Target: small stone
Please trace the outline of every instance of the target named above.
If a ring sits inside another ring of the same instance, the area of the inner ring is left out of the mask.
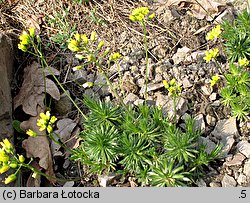
[[[139,78],[136,83],[139,87],[143,87],[145,83],[145,79],[143,78]]]
[[[105,175],[102,175],[98,176],[99,185],[102,187],[107,187],[110,183],[111,185],[111,183],[115,178],[117,176],[113,175],[108,175],[110,176]]]
[[[218,93],[212,93],[209,97],[210,101],[212,101],[216,100],[217,94]]]
[[[93,91],[96,92],[100,93],[98,94],[102,96],[106,96],[110,93],[109,89],[109,86],[105,85],[106,83],[107,85],[107,82],[104,76],[103,76],[99,74],[98,76],[97,74],[97,77],[94,82],[94,84],[95,84],[97,85],[93,87]]]
[[[183,88],[187,88],[192,87],[192,83],[190,81],[187,77],[184,77],[182,81]]]
[[[195,128],[196,130],[200,130],[202,132],[206,131],[205,130],[205,122],[203,116],[203,114],[200,114],[194,117],[195,123]]]
[[[247,183],[247,177],[243,174],[242,173],[238,176],[237,180],[238,184],[242,185]]]
[[[209,96],[212,92],[212,88],[209,86],[201,86],[201,90],[203,91],[204,95]]]
[[[74,181],[68,181],[62,186],[65,187],[73,187],[74,185]]]
[[[55,108],[56,112],[60,115],[65,115],[71,111],[72,110],[72,106],[73,106],[71,101],[65,93],[63,93],[60,97],[60,98],[57,102],[55,99]],[[68,90],[67,93],[68,94],[69,94]]]
[[[164,87],[164,85],[161,81],[161,83],[155,83],[157,84],[153,83],[148,84],[147,88],[147,92],[148,92],[160,89],[160,88]],[[141,88],[140,93],[141,94],[143,95],[145,91],[146,87],[145,85]]]
[[[209,126],[215,126],[216,122],[216,118],[213,117],[208,114],[206,116],[206,121]]]
[[[217,100],[215,101],[210,105],[214,107],[219,107],[221,103],[220,100]]]
[[[181,47],[183,48],[179,48],[175,54],[174,54],[172,58],[174,62],[175,65],[177,65],[181,63],[182,62],[184,62],[188,55],[188,52],[191,50],[187,47]]]
[[[184,122],[185,121],[190,118],[191,118],[190,114],[186,113],[185,114],[181,116],[181,118]]]
[[[162,82],[163,79],[161,74],[156,74],[154,80],[155,84],[156,83]]]
[[[249,159],[245,162],[243,172],[247,177],[250,177],[250,159]]]
[[[138,100],[134,101],[134,105],[139,106],[139,105],[143,105],[145,101],[146,100],[140,99],[136,99]]]
[[[132,104],[137,100],[140,98],[136,95],[132,93],[130,93],[125,97],[124,102],[126,104],[131,103]]]
[[[248,158],[250,158],[250,143],[248,141],[244,140],[242,141],[241,141],[236,145],[238,146],[236,146],[239,151],[240,152],[246,156]]]
[[[208,185],[211,187],[221,187],[221,184],[217,182],[212,182]]]
[[[228,161],[227,160],[224,164],[227,166],[235,166],[239,165],[240,166],[245,159],[246,157],[240,153],[236,153],[238,154],[234,155],[232,160]]]
[[[214,142],[209,139],[209,137],[204,138],[206,137],[200,137],[199,139],[199,143],[200,142],[206,145],[206,150],[205,150],[208,154],[212,154],[210,153],[215,149],[216,145]]]
[[[238,184],[237,183],[234,178],[226,174],[225,174],[221,182],[222,183],[222,187],[234,187]]]
[[[205,181],[203,179],[199,179],[196,183],[198,187],[207,187],[207,185]]]

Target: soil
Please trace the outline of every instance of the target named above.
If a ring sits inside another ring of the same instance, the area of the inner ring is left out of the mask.
[[[205,38],[206,34],[213,26],[213,22],[203,19],[199,19],[189,14],[188,9],[173,7],[171,11],[175,14],[175,18],[168,20],[166,16],[166,7],[153,1],[111,0],[107,1],[92,1],[88,4],[66,3],[62,0],[56,3],[52,0],[45,3],[38,1],[33,5],[28,1],[22,0],[15,3],[9,3],[13,1],[4,1],[7,6],[0,6],[1,22],[0,30],[12,37],[15,47],[17,47],[18,37],[22,30],[32,25],[36,27],[39,34],[43,42],[43,48],[49,65],[60,71],[59,79],[77,103],[83,108],[81,102],[83,94],[90,94],[94,93],[97,98],[115,100],[111,93],[106,94],[104,89],[96,89],[92,92],[89,92],[78,85],[88,81],[80,73],[71,72],[71,68],[79,64],[72,54],[67,48],[67,41],[75,31],[89,35],[93,29],[98,33],[98,37],[104,40],[111,50],[120,53],[124,56],[128,56],[132,65],[141,68],[145,65],[143,38],[141,27],[137,24],[130,21],[128,17],[132,9],[141,6],[148,6],[150,10],[156,11],[156,17],[151,23],[147,25],[149,46],[149,58],[154,68],[164,61],[168,61],[172,67],[178,67],[187,74],[193,74],[192,68],[201,69],[206,71],[202,79],[200,79],[190,88],[183,92],[183,97],[192,105],[186,113],[194,116],[200,114],[213,116],[218,121],[229,117],[230,111],[226,107],[220,106],[215,106],[209,99],[210,95],[206,95],[201,91],[201,87],[205,85],[205,79],[209,79],[214,74],[218,72],[214,64],[206,64],[200,59],[193,61],[185,62],[181,62],[178,66],[174,63],[172,58],[178,49],[185,47],[189,48],[191,53],[197,51],[203,51],[214,46],[213,44],[208,44]],[[83,178],[74,182],[74,186],[99,186],[98,177],[88,174],[84,174],[84,169],[78,164],[70,161],[62,149],[58,155],[53,156],[54,167],[54,171],[57,176],[63,178],[77,178],[81,174]],[[21,87],[23,80],[23,71],[26,66],[30,64],[37,59],[16,49],[16,63],[15,72],[13,80],[12,93],[13,98],[17,95]],[[204,179],[208,187],[210,182],[220,182],[225,174],[229,172],[223,165],[225,160],[216,162],[207,168],[207,175]],[[79,128],[81,129],[81,119],[76,109],[69,104],[70,110],[62,113],[52,101],[52,111],[60,119],[69,118],[77,122]],[[139,88],[136,72],[130,74],[131,80],[124,80],[125,98],[129,93],[133,93],[139,96]],[[123,179],[115,178],[111,184],[113,186],[131,186],[133,182],[129,175]],[[17,108],[12,117],[22,122],[28,119],[29,115],[25,114],[21,108]],[[89,78],[95,78],[99,75],[94,67],[89,67],[85,75]],[[20,137],[16,131],[17,151],[23,153],[23,149],[21,149],[21,141],[28,137]],[[238,123],[238,127],[242,137],[249,139],[249,133],[248,128],[240,128]],[[206,124],[205,138],[214,130],[214,126],[210,126]],[[66,37],[61,42],[54,40],[56,36],[60,36],[60,32]],[[112,71],[108,69],[110,77],[114,76],[112,81],[116,83],[118,79],[117,75],[113,75]],[[23,179],[24,187],[30,174],[24,172]],[[62,24],[55,18],[61,15],[64,15]],[[152,92],[150,96],[155,101],[155,92]],[[240,169],[236,167],[232,169],[231,174]],[[42,185],[51,184],[42,179]],[[222,56],[221,60],[223,65],[227,66]],[[55,186],[64,185],[63,181]],[[153,79],[156,74],[151,72]],[[250,186],[250,181],[244,184]],[[236,148],[232,147],[232,151]]]

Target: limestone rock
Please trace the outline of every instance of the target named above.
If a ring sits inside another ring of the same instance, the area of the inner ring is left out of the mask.
[[[125,97],[124,102],[126,104],[131,103],[132,104],[137,100],[140,98],[136,95],[132,93],[130,93]]]
[[[228,161],[224,163],[226,166],[235,166],[239,165],[240,166],[245,159],[246,157],[240,153],[238,153],[234,155],[232,160]]]
[[[206,131],[205,130],[205,120],[204,122],[203,114],[200,114],[194,117],[195,123],[195,129],[200,130],[202,132]]]
[[[225,174],[221,182],[222,183],[222,187],[234,187],[238,184],[237,183],[234,178],[226,174]]]
[[[237,148],[239,151],[240,152],[243,154],[248,158],[250,158],[250,143],[248,141],[244,140],[242,141],[241,141],[237,144]]]
[[[250,177],[250,159],[249,159],[245,162],[243,171],[246,176],[249,177]]]

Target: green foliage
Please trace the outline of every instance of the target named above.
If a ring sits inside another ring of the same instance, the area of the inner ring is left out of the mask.
[[[221,95],[223,104],[230,107],[232,110],[232,115],[236,117],[237,119],[241,120],[246,119],[249,114],[250,110],[250,97],[249,93],[250,89],[250,75],[248,71],[234,64],[230,64],[230,71],[229,73],[225,75],[226,80],[226,84],[224,88],[222,88],[220,95]]]
[[[248,10],[244,10],[241,14],[239,14],[236,20],[232,23],[228,21],[224,21],[222,25],[223,30],[222,37],[225,41],[225,50],[227,54],[229,60],[232,62],[238,61],[239,59],[244,58],[250,59],[250,35],[249,37],[250,29],[250,14],[246,11]]]
[[[84,123],[84,130],[80,135],[82,142],[80,146],[74,150],[71,159],[76,160],[80,160],[84,165],[88,166],[90,171],[101,174],[104,173],[123,171],[123,174],[129,174],[136,177],[138,183],[144,186],[179,186],[190,185],[197,177],[197,170],[202,175],[202,168],[210,162],[215,160],[219,154],[220,150],[218,145],[210,155],[206,152],[203,144],[199,144],[198,139],[201,133],[194,127],[194,120],[190,118],[186,122],[186,130],[182,131],[163,116],[161,109],[144,105],[136,107],[129,106],[126,110],[123,107],[115,106],[109,103],[94,100],[86,97],[84,101],[90,112]]]

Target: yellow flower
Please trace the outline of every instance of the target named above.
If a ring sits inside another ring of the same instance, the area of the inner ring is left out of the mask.
[[[13,146],[12,145],[9,141],[9,140],[5,138],[4,140],[3,138],[3,142],[0,142],[1,146],[2,144],[3,150],[4,150],[9,153],[13,150]]]
[[[100,50],[104,45],[104,41],[102,41],[104,40],[100,41],[98,45],[97,50]]]
[[[81,54],[76,54],[75,57],[80,60],[84,59],[84,56]]]
[[[27,48],[24,44],[20,44],[19,42],[18,47],[18,48],[24,52],[27,52],[28,49]]]
[[[169,85],[167,81],[165,80],[162,81],[162,82],[165,88],[168,89],[169,87]]]
[[[54,124],[57,120],[58,119],[54,116],[53,115],[50,119],[50,124]]]
[[[74,71],[75,71],[79,70],[83,68],[83,66],[79,65],[80,66],[76,66],[71,69]]]
[[[81,35],[81,38],[84,44],[87,45],[88,43],[88,36],[87,38],[86,34],[82,34],[84,35]]]
[[[130,20],[134,22],[137,21],[142,22],[145,18],[145,14],[146,16],[149,12],[149,11],[148,7],[138,7],[140,8],[136,8],[132,10],[132,14],[129,16]]]
[[[84,88],[93,87],[94,85],[94,83],[92,82],[87,82],[83,84],[82,87]]]
[[[87,56],[87,60],[90,62],[94,59],[92,55],[91,54]]]
[[[93,43],[96,39],[96,32],[94,31],[92,31],[90,38],[90,39]]]
[[[77,42],[80,42],[81,38],[80,34],[78,33],[77,32],[74,36]]]
[[[76,52],[80,51],[79,47],[77,46],[79,45],[78,41],[74,40],[76,39],[71,39],[68,45],[68,47],[72,52]]]
[[[47,126],[47,131],[48,133],[52,133],[53,131],[53,127],[50,125]]]
[[[36,137],[38,134],[30,129],[27,131],[26,130],[26,134],[32,137]]]
[[[18,155],[18,158],[21,164],[22,163],[26,160],[25,159],[23,155]]]
[[[25,31],[23,31],[21,35],[20,34],[19,38],[21,42],[20,43],[24,45],[28,45],[30,43],[30,39],[29,34]]]
[[[9,157],[2,148],[1,150],[0,148],[0,162],[7,163],[9,161]]]
[[[6,165],[4,165],[0,167],[0,174],[2,174],[6,172],[10,169],[10,166]]]
[[[249,60],[248,60],[245,58],[241,58],[238,60],[239,66],[248,66],[249,64]]]
[[[218,37],[221,33],[221,29],[220,25],[218,25],[212,29],[208,34],[207,32],[206,39],[208,40],[212,40]]]
[[[45,121],[49,121],[50,117],[50,112],[48,111],[46,111],[45,115],[44,113],[40,113],[40,118]]]
[[[214,77],[213,75],[210,83],[210,86],[213,87],[217,82],[220,78],[220,76],[218,75],[214,75]]]
[[[12,174],[6,178],[4,182],[6,184],[8,184],[12,182],[16,179],[16,175],[14,174]]]
[[[153,13],[152,14],[148,16],[148,20],[152,20],[155,16],[157,14]]]
[[[36,28],[32,27],[28,29],[29,33],[29,34],[33,39],[35,36],[35,29]]]
[[[109,60],[112,61],[119,59],[121,56],[121,54],[117,52],[116,52],[112,54],[111,55]]]
[[[215,49],[211,49],[207,51],[205,51],[205,55],[204,59],[207,63],[208,62],[217,57],[219,53],[219,49],[217,48],[213,48]]]
[[[34,172],[32,175],[32,176],[35,180],[38,176],[38,173]]]

